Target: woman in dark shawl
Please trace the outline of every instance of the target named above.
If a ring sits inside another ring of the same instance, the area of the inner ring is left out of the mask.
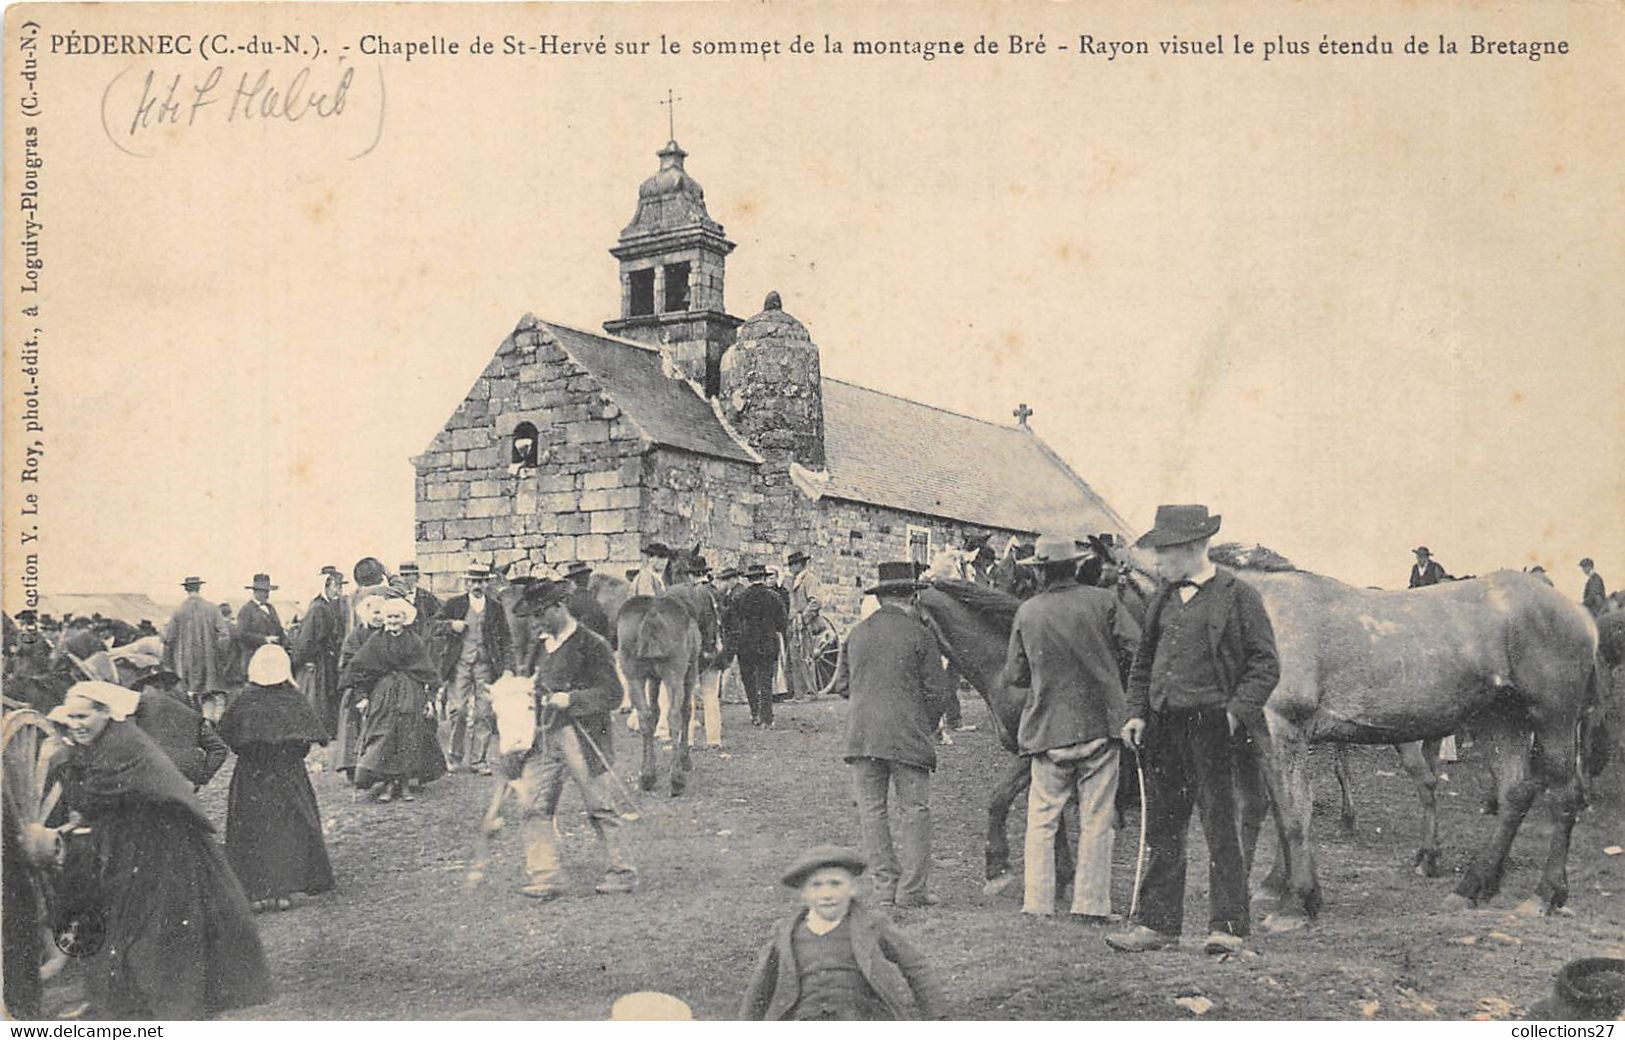
[[[63,724],[76,748],[64,772],[64,802],[88,824],[95,851],[88,892],[74,893],[76,904],[98,910],[101,946],[90,963],[91,1013],[103,1019],[202,1019],[230,1009],[263,1003],[271,996],[271,980],[249,904],[191,787],[171,760],[128,719],[140,699],[135,692],[102,681],[75,684],[51,718]]]
[[[422,640],[408,630],[414,607],[402,598],[389,598],[380,609],[385,629],[367,641],[341,674],[341,686],[354,686],[361,697],[356,706],[362,710],[360,753],[354,777],[357,787],[372,787],[380,803],[398,798],[410,802],[421,783],[443,776],[447,770],[437,737],[430,690],[440,677]]]
[[[226,826],[226,854],[255,911],[291,908],[291,893],[319,894],[334,888],[317,802],[303,762],[312,744],[326,744],[326,729],[293,682],[288,654],[278,645],[265,645],[256,651],[248,666],[248,684],[229,704],[219,722],[220,735],[238,756],[230,786]]]

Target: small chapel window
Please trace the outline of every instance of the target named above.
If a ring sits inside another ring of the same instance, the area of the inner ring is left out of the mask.
[[[654,281],[655,272],[653,268],[629,271],[629,286],[630,290],[629,313],[635,317],[655,314]]]
[[[511,466],[531,469],[537,466],[539,453],[538,432],[534,424],[524,421],[516,425],[512,439]]]
[[[677,312],[688,311],[690,304],[690,265],[687,261],[666,265],[664,272],[664,312]]]
[[[907,525],[907,531],[910,561],[927,568],[931,562],[931,535],[930,528]]]

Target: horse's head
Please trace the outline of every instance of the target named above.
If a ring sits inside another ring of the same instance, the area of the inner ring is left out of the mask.
[[[1021,600],[997,589],[960,581],[935,581],[917,595],[917,613],[935,637],[944,657],[982,694],[1004,734],[1014,734],[1026,692],[1013,690],[1002,682],[1002,673],[1007,655],[1013,621]]]

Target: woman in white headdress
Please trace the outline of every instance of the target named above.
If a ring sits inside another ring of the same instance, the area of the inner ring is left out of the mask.
[[[421,784],[446,774],[446,763],[438,742],[431,693],[440,676],[422,640],[407,629],[416,615],[412,604],[400,597],[385,598],[377,612],[383,619],[383,631],[371,637],[347,665],[340,678],[341,687],[350,687],[362,714],[359,754],[355,764],[354,781],[358,787],[370,787],[380,803],[400,799],[411,802]]]
[[[334,882],[323,836],[319,808],[303,762],[312,744],[327,742],[326,729],[293,682],[288,654],[278,645],[264,645],[256,651],[248,666],[248,685],[230,702],[219,722],[220,735],[238,756],[230,786],[226,826],[226,853],[255,910],[289,910],[293,893],[313,895],[331,890]]]
[[[226,1010],[263,1003],[270,997],[270,977],[249,904],[188,781],[170,759],[129,718],[139,703],[139,694],[108,682],[81,682],[70,688],[63,704],[51,713],[75,748],[64,772],[64,805],[81,816],[95,845],[90,876],[81,878],[66,895],[83,933],[101,943],[87,966],[92,1016],[107,1019],[201,1019]]]

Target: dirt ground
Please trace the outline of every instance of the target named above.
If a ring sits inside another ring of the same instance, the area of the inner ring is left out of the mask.
[[[329,773],[315,777],[340,890],[259,920],[280,995],[241,1017],[287,1019],[386,1018],[598,1018],[623,993],[654,988],[680,996],[700,1018],[732,1018],[760,942],[795,898],[774,879],[794,852],[819,841],[856,842],[856,818],[839,753],[846,704],[827,700],[782,706],[775,733],[752,729],[743,705],[727,705],[726,755],[700,750],[688,795],[673,800],[663,788],[642,796],[642,819],[629,829],[642,884],[633,896],[596,896],[591,889],[601,862],[575,793],[566,790],[560,821],[573,892],[559,901],[540,905],[520,897],[521,853],[515,820],[497,837],[489,879],[471,894],[463,890],[471,831],[489,789],[486,781],[458,775],[436,782],[411,806],[358,800]],[[1569,862],[1573,916],[1519,916],[1513,908],[1532,892],[1549,836],[1541,801],[1518,837],[1501,896],[1489,908],[1448,914],[1439,908],[1470,848],[1487,836],[1492,822],[1477,812],[1488,775],[1469,750],[1440,789],[1444,879],[1418,879],[1409,868],[1417,830],[1416,799],[1391,749],[1358,748],[1352,758],[1359,823],[1353,837],[1338,834],[1329,756],[1315,755],[1319,864],[1327,905],[1317,925],[1294,934],[1255,936],[1246,955],[1218,962],[1192,947],[1131,956],[1111,952],[1096,929],[1019,914],[1019,883],[997,898],[981,894],[986,793],[1008,760],[991,735],[981,701],[965,696],[966,718],[982,726],[941,751],[932,791],[936,910],[904,912],[899,923],[931,957],[958,1019],[1190,1019],[1177,997],[1203,997],[1211,1019],[1452,1019],[1516,1017],[1549,993],[1554,972],[1571,957],[1625,954],[1625,856],[1606,856],[1603,847],[1625,843],[1618,765],[1604,778],[1610,800],[1584,813]],[[1117,840],[1114,898],[1126,911],[1133,879],[1137,819],[1131,814]],[[1192,867],[1186,929],[1206,921],[1206,871]],[[619,732],[619,774],[631,780],[636,762],[635,736]],[[205,791],[206,803],[222,821],[230,766]],[[1018,859],[1024,815],[1019,801],[1009,826]],[[1193,824],[1191,863],[1200,865],[1206,852]],[[1259,852],[1260,876],[1274,846],[1267,836]]]

